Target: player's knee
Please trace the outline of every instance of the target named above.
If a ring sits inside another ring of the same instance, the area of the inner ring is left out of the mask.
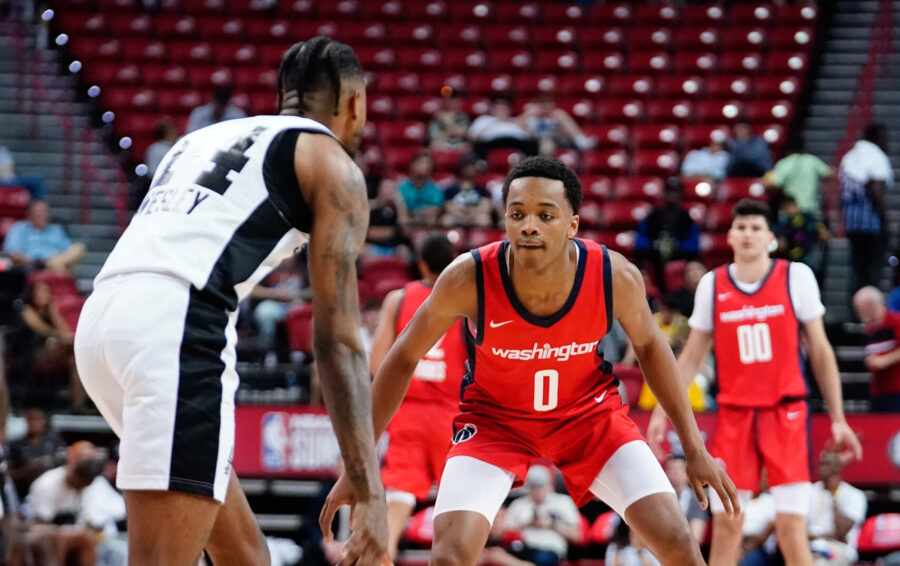
[[[432,548],[430,566],[469,566],[475,563],[478,553],[473,554],[472,549],[463,540],[456,540],[454,541],[446,541],[435,544]]]

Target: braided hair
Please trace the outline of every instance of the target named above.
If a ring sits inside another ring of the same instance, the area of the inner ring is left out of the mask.
[[[353,50],[347,45],[325,36],[317,36],[312,39],[294,44],[285,54],[280,64],[277,82],[279,108],[283,105],[285,92],[296,91],[299,101],[300,112],[304,114],[308,111],[304,103],[304,94],[312,92],[319,92],[326,88],[332,92],[334,100],[333,114],[338,116],[342,81],[355,79],[363,80],[363,73],[361,65]]]

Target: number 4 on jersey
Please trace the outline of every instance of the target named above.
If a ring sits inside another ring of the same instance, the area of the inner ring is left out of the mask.
[[[214,166],[212,170],[201,174],[197,179],[195,183],[222,195],[233,182],[226,177],[230,171],[240,172],[249,160],[245,153],[253,144],[265,128],[260,127],[255,129],[248,135],[240,139],[226,151],[217,151],[212,160]]]

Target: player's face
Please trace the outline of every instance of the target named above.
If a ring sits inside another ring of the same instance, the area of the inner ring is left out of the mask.
[[[545,267],[558,258],[566,249],[568,239],[574,237],[578,226],[578,218],[573,212],[565,196],[565,188],[562,181],[536,177],[524,177],[513,180],[509,187],[505,220],[505,227],[517,262],[527,269],[539,269]]]
[[[752,215],[748,216],[739,216],[735,218],[728,233],[727,240],[734,252],[736,259],[752,259],[757,257],[761,254],[767,253],[767,247],[774,239],[774,235],[764,217],[760,215]]]
[[[349,93],[342,94],[341,111],[345,118],[344,125],[340,133],[336,132],[342,145],[351,153],[355,153],[360,144],[367,118],[366,91],[364,83],[359,81],[346,86]]]

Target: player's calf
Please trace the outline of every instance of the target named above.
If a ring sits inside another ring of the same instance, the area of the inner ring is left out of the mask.
[[[434,540],[432,545],[430,566],[474,566],[480,556],[489,535],[491,526],[489,521],[480,513],[469,511],[450,511],[436,516],[434,520]]]
[[[625,517],[630,526],[643,540],[646,545],[663,566],[701,566],[705,565],[697,542],[693,536],[688,523],[673,493],[656,493],[640,499],[628,507],[625,512]]]

